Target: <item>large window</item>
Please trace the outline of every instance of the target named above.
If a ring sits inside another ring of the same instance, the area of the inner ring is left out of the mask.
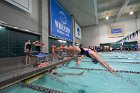
[[[7,28],[0,26],[0,58],[9,57],[23,56],[24,54],[24,44],[25,40],[26,40],[30,39],[31,41],[32,42],[38,40],[39,40],[40,36],[28,33],[23,32],[13,29]],[[34,49],[34,46],[33,47]]]

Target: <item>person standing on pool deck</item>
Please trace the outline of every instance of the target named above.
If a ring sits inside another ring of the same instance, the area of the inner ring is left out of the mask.
[[[26,40],[24,46],[25,59],[25,63],[27,67],[27,64],[30,64],[30,56],[29,55],[31,51],[31,44],[30,40]]]
[[[54,44],[52,44],[52,61],[54,61],[54,57],[56,45]]]
[[[63,57],[62,51],[63,52],[64,51],[60,50],[59,52],[59,56],[61,60]],[[59,48],[62,48],[64,46],[61,44],[60,43]]]
[[[115,71],[104,61],[100,58],[98,54],[90,49],[86,48],[84,48],[76,46],[71,47],[73,46],[69,47],[64,47],[56,49],[58,50],[64,50],[71,56],[80,54],[81,55],[85,55],[90,58],[94,59],[95,58],[100,64],[106,68],[113,74],[115,74]]]
[[[39,54],[41,52],[41,48],[44,44],[44,43],[38,40],[32,43],[36,46],[35,47],[36,50]]]
[[[121,53],[123,49],[123,45],[121,43],[120,48]]]

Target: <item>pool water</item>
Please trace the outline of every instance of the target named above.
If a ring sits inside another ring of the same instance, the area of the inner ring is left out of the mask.
[[[114,75],[109,72],[102,66],[98,63],[99,64],[94,64],[91,60],[90,58],[84,57],[81,62],[80,65],[77,65],[75,60],[71,60],[70,62],[59,67],[56,70],[58,74],[56,75],[52,75],[49,73],[47,73],[36,81],[32,82],[32,84],[41,86],[57,90],[68,93],[139,93],[140,89],[140,53],[138,52],[114,52],[110,53],[99,53],[99,54],[103,60],[105,60],[111,67],[117,71],[115,75]],[[17,91],[21,91],[20,93],[27,93],[25,92],[34,93],[39,93],[39,92],[28,88],[22,87],[17,84],[18,85],[15,85],[3,90],[0,93],[18,93]],[[83,74],[78,74],[81,73]]]
[[[41,93],[39,91],[33,90],[29,88],[23,87],[18,84],[14,84],[16,85],[13,85],[7,88],[0,90],[0,93]]]

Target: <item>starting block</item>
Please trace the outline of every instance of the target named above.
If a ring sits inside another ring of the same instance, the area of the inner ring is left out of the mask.
[[[42,63],[47,62],[49,61],[48,54],[46,53],[40,53],[38,54],[34,54],[30,55],[31,57],[31,63],[38,64]]]

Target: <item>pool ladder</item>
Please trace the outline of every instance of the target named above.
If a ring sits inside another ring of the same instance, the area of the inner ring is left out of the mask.
[[[25,82],[20,82],[20,85],[23,87],[31,88],[31,89],[39,91],[45,93],[65,93],[67,92],[63,92],[56,90],[44,87],[37,85],[29,84],[23,83]]]

